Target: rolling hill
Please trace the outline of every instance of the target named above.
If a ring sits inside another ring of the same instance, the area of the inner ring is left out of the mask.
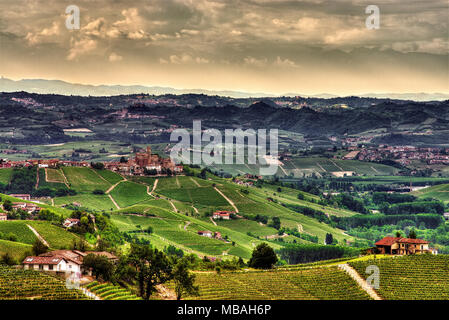
[[[71,211],[64,207],[74,208],[79,206],[90,211],[107,212],[120,231],[135,235],[140,238],[147,239],[157,247],[162,249],[170,244],[189,252],[204,256],[249,258],[254,247],[262,241],[269,242],[273,248],[278,249],[285,243],[311,243],[311,237],[319,243],[323,243],[327,233],[331,233],[336,241],[342,244],[355,239],[342,231],[316,219],[291,210],[288,205],[299,205],[322,211],[327,215],[350,216],[356,214],[349,210],[319,205],[317,196],[305,193],[305,200],[298,200],[297,196],[300,191],[284,187],[280,193],[273,185],[265,184],[260,188],[240,186],[229,179],[224,179],[208,173],[207,179],[201,179],[195,176],[152,177],[123,177],[110,171],[76,167],[64,167],[60,169],[39,169],[39,188],[62,188],[74,191],[75,195],[59,196],[46,200],[42,207],[50,209],[67,217]],[[73,239],[69,237],[57,242],[58,229],[50,230],[38,222],[32,222],[37,229],[41,228],[48,238],[51,246],[62,247],[69,245]],[[229,221],[215,220],[211,219],[211,213],[218,210],[236,211],[238,218]],[[34,238],[20,222],[13,222],[9,227],[22,228],[20,243],[31,244]],[[303,235],[282,233],[271,225],[273,218],[279,218],[282,227]],[[198,231],[205,230],[216,233],[216,237],[210,238],[199,235]],[[150,227],[153,229],[151,234],[142,232]],[[263,223],[256,217],[264,217]],[[93,194],[101,190],[102,194]],[[5,200],[11,198],[4,195]]]

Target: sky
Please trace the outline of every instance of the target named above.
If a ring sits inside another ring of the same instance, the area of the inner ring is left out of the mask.
[[[303,0],[93,0],[0,0],[0,75],[17,80],[25,78],[57,79],[75,83],[162,86],[184,89],[234,90],[250,92],[319,94],[324,93],[343,95],[368,93],[449,92],[449,12],[447,0]],[[66,26],[66,8],[70,4],[80,8],[80,30],[69,30]],[[367,5],[376,5],[380,12],[379,29],[367,29],[365,22],[370,15],[365,12]]]

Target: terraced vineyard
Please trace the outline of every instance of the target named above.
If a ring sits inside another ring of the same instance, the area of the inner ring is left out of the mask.
[[[404,300],[414,299],[419,300],[449,299],[449,256],[445,255],[414,255],[412,256],[397,257],[392,259],[381,259],[350,262],[349,264],[356,269],[359,274],[363,277],[367,276],[365,272],[367,266],[372,265],[378,266],[380,271],[380,287],[376,290],[380,296],[385,299]]]
[[[273,299],[280,300],[318,300],[322,299],[327,300],[352,300],[371,299],[347,274],[335,267],[323,267],[304,270],[287,271],[279,270],[268,271],[234,272],[218,274],[214,272],[200,272],[196,273],[196,282],[200,288],[200,297],[186,297],[186,299],[215,300],[239,300],[254,299],[269,300]]]
[[[101,284],[97,281],[93,281],[85,286],[84,287],[94,294],[99,297],[103,300],[141,300],[141,298],[130,292],[130,291],[119,286],[115,286],[111,284],[107,283]]]
[[[76,289],[67,289],[64,281],[58,279],[52,276],[35,271],[29,270],[16,269],[0,265],[0,300],[18,300],[31,299],[54,300],[86,300],[87,298],[82,292]]]

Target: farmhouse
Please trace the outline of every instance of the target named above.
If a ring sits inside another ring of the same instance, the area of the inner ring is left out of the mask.
[[[71,272],[80,272],[80,264],[70,262],[66,259],[62,257],[50,257],[52,256],[44,257],[38,256],[36,257],[30,256],[25,258],[23,262],[24,268],[26,270],[55,271],[53,272],[66,272],[72,270]]]
[[[227,211],[217,211],[213,213],[213,219],[219,219],[230,220],[230,216],[231,214],[235,214],[235,212]]]
[[[20,209],[25,211],[30,214],[37,212],[38,212],[42,209],[35,204],[31,203],[15,202],[14,204],[13,202],[12,208],[16,210]]]
[[[7,214],[6,213],[0,212],[0,221],[6,221],[7,219]]]
[[[111,262],[115,262],[119,259],[114,255],[108,252],[83,252],[76,250],[56,250],[36,256],[27,256],[22,263],[25,270],[32,270],[49,271],[65,273],[90,273],[90,270],[86,270],[83,266],[83,258],[89,254],[93,254],[107,257]]]
[[[207,237],[211,238],[213,237],[213,233],[210,231],[198,231],[198,235]]]
[[[11,197],[13,197],[28,201],[32,200],[31,199],[31,195],[29,194],[10,194]]]
[[[80,222],[80,220],[79,219],[75,219],[70,218],[66,219],[63,223],[63,225],[65,228],[69,228],[79,224]]]
[[[430,253],[434,252],[429,248],[429,242],[421,239],[416,239],[397,237],[385,237],[375,243],[376,247],[379,252],[383,254],[402,255],[415,254]]]

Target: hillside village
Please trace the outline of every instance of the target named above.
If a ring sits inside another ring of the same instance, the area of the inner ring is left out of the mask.
[[[147,172],[153,172],[153,174],[181,173],[183,170],[183,165],[176,165],[170,158],[163,158],[156,154],[152,154],[150,145],[148,146],[145,152],[136,153],[135,157],[125,161],[121,162],[110,161],[106,162],[102,162],[104,168],[125,175],[143,175]],[[17,168],[35,166],[39,168],[59,168],[60,166],[75,167],[92,167],[93,164],[85,161],[70,161],[55,159],[35,159],[20,161],[11,161],[7,159],[0,159],[0,168]]]

